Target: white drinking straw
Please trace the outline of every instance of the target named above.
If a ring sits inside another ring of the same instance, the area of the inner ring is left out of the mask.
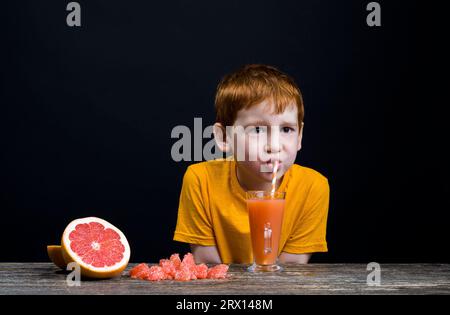
[[[276,189],[277,174],[279,165],[279,161],[275,161],[275,162],[272,173],[272,185],[271,196],[274,197]]]

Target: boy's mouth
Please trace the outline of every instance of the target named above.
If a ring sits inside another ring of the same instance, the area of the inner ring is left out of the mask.
[[[260,171],[265,173],[269,173],[273,172],[275,164],[275,161],[267,161],[269,162],[265,162],[261,163],[260,167]],[[282,166],[282,162],[280,161],[278,161],[278,170],[280,170]]]

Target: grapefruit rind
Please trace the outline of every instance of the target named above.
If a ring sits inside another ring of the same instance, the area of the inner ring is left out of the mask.
[[[47,252],[50,260],[58,267],[64,270],[66,269],[66,263],[62,255],[61,245],[47,245]]]

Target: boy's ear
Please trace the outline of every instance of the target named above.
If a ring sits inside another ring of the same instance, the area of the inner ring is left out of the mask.
[[[301,151],[300,150],[302,146],[302,140],[303,134],[304,124],[302,121],[300,128],[298,136],[298,142],[297,151]]]
[[[219,123],[215,123],[213,127],[213,131],[215,140],[219,149],[223,152],[228,153],[226,152],[230,152],[231,148],[231,140],[230,142],[227,136],[225,127],[221,124]]]

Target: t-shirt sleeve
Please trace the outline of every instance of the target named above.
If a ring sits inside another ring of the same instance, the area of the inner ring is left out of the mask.
[[[198,175],[190,165],[185,174],[183,180],[182,189],[180,195],[177,222],[173,240],[177,241],[204,246],[216,246],[209,210],[205,206],[205,201],[202,195],[202,183],[206,185],[206,178],[202,180],[201,176]]]
[[[313,183],[307,196],[307,200],[305,204],[304,210],[298,218],[292,233],[288,239],[283,249],[284,252],[295,254],[299,254],[319,252],[327,252],[326,231],[330,192],[328,181],[325,177],[322,176]]]

